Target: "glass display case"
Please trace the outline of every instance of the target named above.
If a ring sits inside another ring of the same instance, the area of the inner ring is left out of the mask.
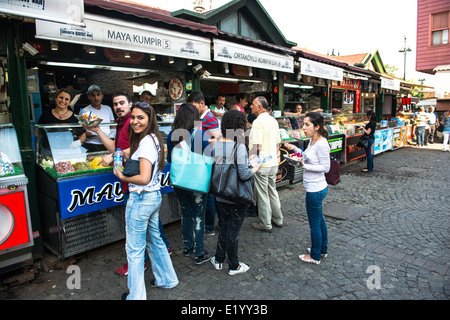
[[[0,179],[4,179],[22,175],[24,175],[24,172],[21,157],[19,146],[15,129],[12,123],[6,124],[0,124]]]
[[[323,113],[326,126],[329,134],[346,134],[347,136],[356,134],[361,133],[360,129],[355,128],[355,126],[360,126],[368,123],[364,114],[358,113],[347,113],[337,114],[327,113]]]
[[[76,124],[64,124],[62,125],[36,125],[37,146],[36,163],[51,176],[57,180],[71,178],[95,173],[112,172],[112,167],[106,167],[102,165],[102,157],[110,153],[108,151],[90,152],[82,146],[78,138],[84,131],[83,126]],[[109,126],[117,126],[114,123],[110,123]]]
[[[63,125],[36,125],[36,173],[38,188],[38,196],[44,245],[59,257],[63,258],[111,243],[125,238],[125,197],[122,192],[120,180],[114,175],[112,167],[103,167],[101,158],[111,152],[105,151],[90,152],[81,145],[78,138],[84,131],[83,127],[78,124],[65,124]],[[160,177],[162,200],[160,215],[163,224],[180,219],[179,206],[174,192],[169,183],[170,164],[167,164]],[[161,123],[160,127],[164,143],[170,130],[171,123]],[[115,126],[115,123],[102,123],[102,125]]]

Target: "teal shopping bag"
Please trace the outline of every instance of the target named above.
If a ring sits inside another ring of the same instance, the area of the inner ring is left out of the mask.
[[[170,184],[171,186],[202,193],[209,193],[213,160],[214,158],[193,152],[188,148],[175,147],[172,151],[172,159],[170,171]]]

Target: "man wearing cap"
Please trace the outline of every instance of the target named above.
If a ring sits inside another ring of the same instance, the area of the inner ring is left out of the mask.
[[[91,85],[87,91],[87,96],[91,104],[86,107],[87,108],[82,109],[82,113],[90,113],[95,115],[99,118],[103,120],[103,122],[114,122],[114,116],[111,107],[101,104],[103,99],[103,94],[99,86],[95,85]],[[88,149],[89,152],[102,151],[106,150],[106,149],[99,137],[96,133],[90,130],[86,130],[86,140],[83,146]],[[116,130],[109,127],[101,125],[100,127],[105,135],[109,138],[114,138]]]

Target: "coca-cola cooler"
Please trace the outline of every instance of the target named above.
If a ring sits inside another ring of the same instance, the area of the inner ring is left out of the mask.
[[[0,274],[22,266],[28,263],[32,257],[33,240],[31,223],[28,200],[27,187],[28,180],[24,173],[18,141],[15,129],[13,124],[0,124]]]

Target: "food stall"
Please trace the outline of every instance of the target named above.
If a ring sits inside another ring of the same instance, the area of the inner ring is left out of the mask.
[[[112,167],[103,167],[101,159],[109,151],[90,152],[76,143],[76,137],[82,127],[78,124],[65,124],[63,125],[36,125],[37,144],[36,149],[36,168],[42,229],[43,242],[46,247],[60,258],[64,258],[120,240],[125,239],[125,206],[120,181],[113,173]],[[163,202],[160,213],[164,223],[179,219],[176,200],[173,195],[172,188],[168,184],[169,165],[161,174],[161,190],[163,194]],[[115,126],[115,123],[107,123],[103,125]]]
[[[24,173],[18,141],[15,129],[12,123],[0,124],[0,227],[0,273],[19,267],[27,260],[32,258],[32,253],[33,241],[29,206],[27,188],[28,180]]]

